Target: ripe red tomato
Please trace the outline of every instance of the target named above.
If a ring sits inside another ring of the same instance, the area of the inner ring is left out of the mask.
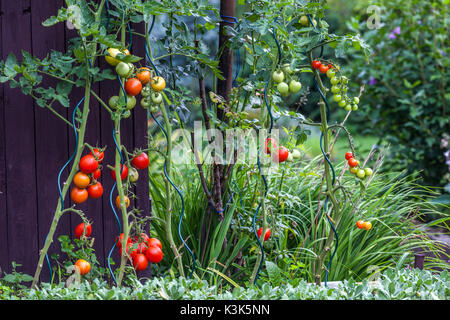
[[[322,65],[320,61],[316,60],[315,59],[312,63],[312,67],[315,69],[319,69],[321,65]]]
[[[82,189],[86,188],[90,183],[90,179],[88,175],[83,172],[77,172],[74,176],[73,181],[74,185],[79,188]]]
[[[145,85],[150,82],[151,73],[149,68],[145,67],[141,67],[143,68],[139,68],[136,73],[137,78],[140,80],[143,85]]]
[[[149,247],[156,246],[160,248],[162,251],[162,244],[159,239],[155,238],[149,238],[147,241],[148,248]]]
[[[275,154],[272,155],[272,157],[273,161],[277,162],[278,161],[280,163],[286,161],[289,155],[289,151],[286,147],[282,146],[278,149],[278,158],[277,160]]]
[[[320,72],[324,74],[327,73],[327,72],[329,69],[330,68],[326,65],[322,64],[321,65],[319,68]]]
[[[90,272],[91,267],[90,263],[83,259],[80,259],[76,261],[75,266],[79,271],[81,275],[85,275]]]
[[[79,239],[80,239],[83,234],[84,231],[85,233],[84,237],[88,237],[90,236],[92,231],[92,227],[91,224],[89,224],[85,226],[85,224],[86,223],[82,222],[75,228],[75,237]]]
[[[266,228],[266,229],[264,237],[264,241],[267,241],[269,238],[271,234],[271,232],[270,228]],[[257,232],[258,238],[260,238],[262,233],[263,228],[261,226]]]
[[[272,148],[276,148],[277,146],[276,140],[272,138],[267,138],[265,144],[265,150],[266,154],[270,154],[272,149]]]
[[[139,94],[141,92],[142,88],[142,83],[136,78],[129,78],[125,83],[124,88],[128,96],[135,96]]]
[[[141,152],[141,153],[137,155],[133,158],[131,162],[133,166],[137,169],[144,169],[148,167],[149,165],[149,159],[148,155],[144,152]]]
[[[126,165],[123,165],[123,171],[122,168],[122,163],[120,169],[122,170],[121,175],[121,180],[123,180],[127,177],[128,173],[128,169]],[[116,177],[115,170],[111,170],[111,174],[114,180],[116,180]]]
[[[145,252],[145,254],[149,262],[154,263],[159,263],[163,258],[163,251],[157,246],[150,246]]]
[[[88,193],[86,189],[82,189],[77,187],[74,187],[71,192],[71,198],[74,203],[79,204],[85,202],[88,198]]]
[[[356,159],[352,158],[351,157],[348,161],[349,166],[352,167],[356,167],[358,165],[358,161]]]
[[[148,261],[146,257],[146,255],[142,254],[138,253],[140,254],[136,254],[132,260],[133,261],[133,265],[136,271],[142,271],[146,269],[148,265]]]
[[[89,154],[93,155],[95,159],[96,156],[98,159],[98,163],[101,163],[103,161],[104,157],[104,153],[102,150],[101,152],[99,148],[93,148],[94,154],[92,152],[92,150]]]
[[[93,173],[93,177],[96,181],[97,180],[100,178],[101,174],[101,170],[99,169],[98,169]]]
[[[87,174],[88,174],[92,173],[96,171],[98,167],[98,163],[95,159],[93,155],[89,154],[84,156],[80,159],[79,165],[79,169],[83,172]]]
[[[121,233],[117,242],[117,246],[118,246],[120,250],[122,246],[122,242],[124,237],[124,233]],[[131,244],[131,240],[128,236],[127,242],[127,246],[130,242]]]
[[[347,152],[345,155],[345,159],[348,160],[352,158],[353,158],[353,156],[352,152]]]
[[[97,183],[89,186],[87,189],[89,197],[96,199],[101,197],[103,193],[103,187],[101,183],[97,181]]]

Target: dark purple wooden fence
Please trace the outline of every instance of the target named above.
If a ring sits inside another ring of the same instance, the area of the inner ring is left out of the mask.
[[[40,250],[47,234],[58,200],[57,176],[61,168],[73,152],[75,141],[73,130],[48,110],[40,107],[28,96],[23,95],[19,89],[12,89],[7,85],[0,85],[0,266],[3,271],[10,272],[12,260],[23,265],[16,270],[30,274],[34,274]],[[43,27],[41,23],[47,18],[57,14],[57,10],[64,5],[64,0],[0,0],[0,56],[4,61],[11,51],[19,57],[23,49],[42,59],[52,49],[65,52],[69,40],[76,32],[68,29],[63,22],[51,27]],[[86,141],[92,145],[107,146],[103,163],[105,168],[100,179],[104,187],[104,196],[99,199],[91,199],[76,207],[83,210],[93,224],[94,249],[102,266],[106,267],[106,259],[119,229],[109,203],[109,194],[114,182],[105,165],[114,163],[113,124],[109,115],[92,96],[86,135]],[[147,116],[145,110],[137,105],[130,118],[124,120],[121,127],[122,142],[130,151],[137,147],[145,148],[147,141]],[[67,214],[60,221],[49,255],[59,250],[58,236],[64,234],[73,236],[74,227],[81,222],[78,216]],[[140,170],[140,178],[134,194],[138,195],[135,205],[148,215],[150,211],[150,202],[148,196],[148,175]],[[94,89],[106,102],[110,96],[118,93],[119,87],[117,81],[108,80],[94,85]],[[69,119],[76,104],[84,94],[81,89],[75,89],[71,96],[71,103],[68,109],[56,104],[55,108]],[[132,52],[136,55],[144,57],[144,41],[134,36]],[[40,280],[49,280],[49,270],[45,265]],[[98,59],[99,67],[109,68],[103,59]],[[143,33],[144,25],[134,25],[133,28]],[[69,172],[69,167],[63,173],[61,181],[65,180]],[[65,207],[71,206],[70,197],[66,197]],[[48,79],[45,85],[55,85],[53,81]],[[113,256],[118,261],[116,252]]]

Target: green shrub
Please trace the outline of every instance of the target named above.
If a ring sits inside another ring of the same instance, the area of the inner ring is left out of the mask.
[[[375,285],[367,280],[358,283],[354,280],[347,280],[334,287],[317,286],[302,280],[294,285],[289,283],[276,286],[266,283],[258,287],[254,286],[249,288],[224,286],[220,291],[217,286],[209,286],[207,282],[194,279],[189,280],[182,278],[172,279],[168,277],[151,279],[143,284],[137,282],[131,287],[110,287],[106,282],[96,279],[91,282],[83,281],[78,289],[66,288],[62,285],[52,285],[44,282],[39,290],[31,290],[6,297],[6,299],[47,300],[186,300],[277,300],[285,299],[296,300],[348,300],[352,299],[365,300],[448,300],[450,296],[450,275],[445,271],[438,275],[434,275],[429,271],[414,269],[389,269],[380,275]]]
[[[381,0],[370,2],[381,9],[380,28],[368,29],[367,25],[369,17],[366,11],[368,6],[363,6],[347,24],[349,31],[360,33],[373,50],[373,54],[370,58],[370,63],[363,62],[358,57],[352,60],[354,83],[365,83],[365,88],[360,105],[360,111],[355,120],[359,117],[361,130],[375,134],[383,141],[391,144],[392,159],[386,164],[407,168],[408,172],[422,171],[423,184],[442,187],[449,179],[448,168],[445,163],[444,149],[440,147],[440,141],[449,130],[448,102],[450,97],[447,88],[450,73],[448,67],[450,59],[449,48],[445,44],[448,38],[448,12],[445,8],[446,1],[421,1]]]

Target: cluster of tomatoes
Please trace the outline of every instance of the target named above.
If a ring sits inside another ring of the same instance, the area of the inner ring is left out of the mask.
[[[150,107],[150,111],[154,113],[158,111],[158,105],[163,102],[163,97],[161,93],[164,89],[166,85],[164,78],[157,76],[152,76],[152,71],[146,67],[141,67],[136,70],[134,64],[121,61],[115,58],[119,54],[129,55],[130,53],[127,49],[120,51],[119,49],[109,48],[108,53],[105,57],[106,61],[112,66],[114,66],[117,73],[121,78],[125,78],[124,88],[126,95],[126,103],[124,97],[114,96],[110,97],[108,103],[111,108],[115,110],[124,105],[126,109],[122,115],[125,119],[131,115],[130,110],[134,108],[136,104],[136,95],[142,94],[141,105],[144,109]]]
[[[297,93],[302,87],[301,83],[293,77],[294,72],[289,64],[284,64],[281,70],[275,70],[272,74],[272,78],[277,85],[277,89],[279,93],[283,96],[287,96],[292,93]]]
[[[321,73],[326,74],[329,79],[332,86],[331,91],[333,94],[333,101],[337,102],[339,106],[343,108],[347,111],[354,111],[358,110],[359,97],[350,98],[347,94],[348,88],[348,78],[344,76],[340,76],[336,74],[336,70],[340,70],[338,66],[336,67],[329,63],[323,63],[315,59],[312,63],[312,67],[319,70]]]
[[[94,154],[92,151],[87,155],[83,156],[80,160],[79,165],[79,171],[74,175],[73,179],[74,187],[71,192],[71,198],[74,203],[79,204],[85,202],[89,197],[95,199],[100,198],[103,193],[103,186],[98,180],[101,175],[101,169],[98,164],[103,161],[104,155],[103,149],[93,148]]]
[[[143,232],[140,237],[136,235],[132,241],[128,236],[126,244],[126,251],[130,256],[135,270],[140,271],[144,270],[148,267],[148,263],[159,263],[163,258],[162,244],[159,239],[155,238],[151,238]],[[120,253],[122,250],[122,245],[124,234],[122,233],[119,237],[117,242],[117,246]]]
[[[355,174],[358,178],[363,179],[368,176],[372,176],[373,170],[370,168],[366,168],[364,169],[358,168],[360,164],[360,161],[355,159],[353,156],[352,152],[348,152],[345,154],[345,158],[348,162],[349,167],[350,167],[349,171],[353,174]]]
[[[371,229],[372,227],[372,223],[367,221],[360,220],[359,219],[356,223],[357,228],[367,230],[367,231]]]

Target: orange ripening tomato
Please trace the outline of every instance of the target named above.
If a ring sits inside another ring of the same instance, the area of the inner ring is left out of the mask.
[[[145,85],[150,82],[151,73],[150,69],[146,67],[142,67],[137,70],[136,75],[137,79],[143,84],[141,85]]]
[[[362,229],[363,229],[364,224],[365,222],[361,220],[358,220],[356,223],[357,228]]]
[[[328,72],[327,71],[329,70],[329,67],[327,65],[321,64],[319,68],[320,72],[324,74]]]
[[[126,208],[128,208],[130,204],[130,198],[129,200],[128,196],[124,195],[125,203]],[[116,198],[116,205],[119,209],[121,204],[120,200],[120,198],[119,194]]]
[[[164,90],[165,86],[166,86],[166,82],[165,82],[164,78],[163,78],[159,76],[156,76],[152,78],[151,82],[151,86],[153,90],[159,92],[163,90]]]
[[[364,222],[362,226],[364,230],[368,230],[367,231],[371,229],[372,227],[372,226],[371,222]]]
[[[74,187],[71,192],[71,198],[74,203],[79,204],[84,202],[88,199],[88,195],[89,195],[87,190],[76,187]]]
[[[91,270],[91,266],[89,262],[83,259],[76,260],[75,267],[78,268],[81,275],[86,275]]]
[[[74,182],[75,186],[81,189],[85,189],[90,183],[90,179],[88,175],[80,171],[76,173],[73,179],[73,184]]]

